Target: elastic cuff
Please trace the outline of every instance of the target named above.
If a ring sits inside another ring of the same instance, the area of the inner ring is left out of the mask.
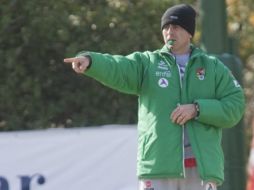
[[[195,107],[196,111],[197,115],[196,113],[195,119],[199,119],[198,118],[200,114],[200,110],[199,105],[197,102],[194,102]]]
[[[86,56],[89,60],[89,65],[88,65],[86,70],[87,70],[91,67],[92,63],[92,59],[90,55],[85,55],[85,58]]]

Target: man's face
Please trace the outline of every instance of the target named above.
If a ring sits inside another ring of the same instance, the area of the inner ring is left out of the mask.
[[[176,54],[181,54],[186,53],[189,51],[190,41],[192,37],[186,30],[181,27],[182,26],[172,24],[168,24],[163,28],[162,33],[165,44],[170,40],[174,40],[175,41],[171,49],[172,52]]]

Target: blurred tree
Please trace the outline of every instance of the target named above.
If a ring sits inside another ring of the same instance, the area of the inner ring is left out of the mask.
[[[25,1],[17,0],[2,0],[0,8],[0,56],[2,61],[0,73],[1,77],[0,84],[0,124],[1,130],[12,130],[53,127],[65,127],[106,124],[111,123],[135,123],[137,118],[137,97],[119,93],[107,88],[88,78],[74,74],[68,65],[64,65],[62,61],[64,57],[74,56],[78,51],[87,50],[116,54],[128,54],[134,51],[152,50],[160,48],[162,44],[162,40],[160,28],[160,18],[165,9],[176,3],[190,3],[198,7],[199,0],[164,0],[158,1],[152,0],[61,0],[53,2],[38,0]],[[249,119],[254,112],[253,83],[254,82],[253,71],[254,60],[253,55],[253,46],[254,38],[252,34],[254,23],[253,0],[227,0],[228,26],[231,36],[235,38],[238,49],[241,58],[245,64],[245,88],[249,106],[247,113]],[[199,44],[200,32],[200,26],[198,22],[198,27],[195,37],[195,43]]]
[[[245,92],[247,99],[247,105],[245,121],[248,126],[251,126],[251,121],[254,116],[254,90],[253,86],[254,82],[254,45],[253,47],[254,41],[253,31],[254,27],[254,5],[252,0],[244,0],[240,1],[234,0],[227,0],[228,24],[228,29],[230,36],[236,40],[232,41],[231,47],[235,47],[237,48],[236,52],[239,52],[239,56],[240,56],[243,62],[244,66],[244,84]]]
[[[2,64],[0,72],[2,79],[0,83],[0,122],[1,130],[14,130],[53,127],[65,127],[106,124],[111,123],[136,123],[137,114],[137,97],[124,95],[104,87],[91,79],[77,75],[62,61],[64,57],[73,56],[81,50],[88,50],[118,54],[127,54],[137,50],[141,51],[149,49],[153,50],[161,47],[162,41],[160,27],[160,18],[165,9],[173,4],[182,1],[130,0],[88,0],[84,1],[78,0],[62,0],[55,2],[41,1],[2,0],[0,10],[0,53]]]

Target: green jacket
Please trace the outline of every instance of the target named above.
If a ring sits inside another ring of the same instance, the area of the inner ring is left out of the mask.
[[[192,47],[192,51],[190,59],[186,69],[183,81],[180,80],[179,71],[178,67],[173,56],[168,53],[165,45],[162,49],[152,52],[135,52],[127,56],[103,54],[92,52],[86,52],[78,55],[89,55],[92,61],[92,66],[84,73],[87,75],[99,81],[105,85],[125,93],[134,94],[139,96],[138,126],[138,144],[137,173],[140,178],[183,178],[185,175],[185,170],[183,164],[183,153],[184,149],[183,142],[183,127],[173,123],[170,119],[171,112],[175,109],[178,104],[186,104],[197,102],[200,108],[200,113],[199,117],[189,121],[185,125],[189,135],[189,139],[195,156],[197,161],[198,171],[203,181],[211,180],[221,184],[224,179],[224,161],[223,152],[221,147],[222,129],[231,127],[237,124],[243,115],[245,105],[244,100],[243,90],[232,75],[228,68],[223,65],[216,57],[209,56],[199,49]]]

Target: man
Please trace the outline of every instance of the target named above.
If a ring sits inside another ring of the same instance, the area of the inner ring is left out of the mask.
[[[110,87],[126,93],[138,95],[139,99],[138,128],[138,149],[137,172],[139,179],[139,190],[216,190],[218,185],[222,184],[224,177],[224,169],[223,154],[221,146],[222,129],[231,127],[238,123],[244,113],[244,97],[242,89],[229,70],[216,58],[208,55],[190,43],[195,31],[195,22],[196,12],[190,5],[180,4],[167,9],[161,20],[162,33],[165,44],[162,49],[151,52],[135,52],[127,56],[111,55],[92,52],[84,52],[73,58],[68,58],[63,61],[72,64],[73,69],[78,73],[82,73],[95,79]]]

